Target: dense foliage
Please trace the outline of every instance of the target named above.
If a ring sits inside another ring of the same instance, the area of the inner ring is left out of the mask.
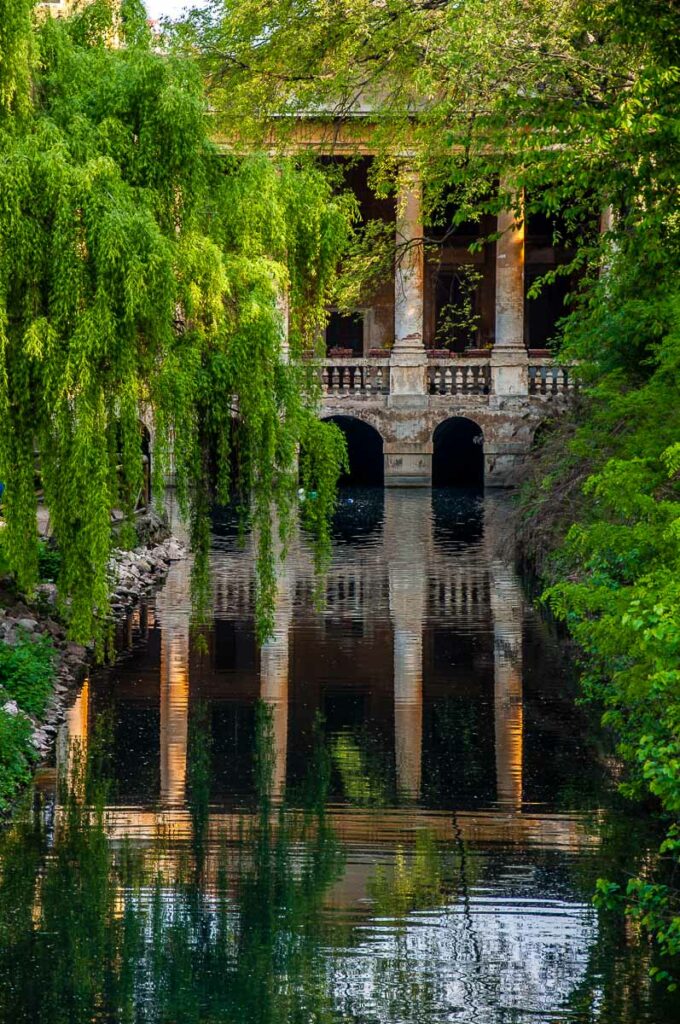
[[[111,546],[110,512],[119,507],[131,518],[143,482],[140,420],[151,426],[157,497],[165,473],[172,468],[183,508],[190,514],[196,546],[205,546],[210,501],[239,501],[244,526],[256,528],[260,546],[260,636],[269,632],[274,587],[272,520],[286,537],[297,485],[296,450],[309,438],[306,475],[328,513],[342,452],[334,427],[318,425],[313,416],[316,387],[312,375],[286,360],[315,339],[352,217],[352,203],[332,193],[324,177],[309,163],[222,155],[213,144],[200,74],[192,62],[156,51],[139,0],[123,0],[118,17],[110,0],[96,0],[65,21],[45,18],[31,26],[31,0],[1,0],[0,19],[0,480],[4,481],[5,552],[21,589],[30,594],[39,576],[36,531],[36,468],[39,473],[60,553],[59,586],[61,609],[76,640],[102,639],[108,600],[107,562]],[[323,547],[328,515],[316,514],[314,524]]]
[[[585,692],[606,704],[606,721],[615,729],[630,775],[629,792],[654,794],[670,824],[661,862],[668,885],[650,875],[628,884],[628,909],[668,955],[680,954],[680,895],[672,880],[680,859],[680,494],[680,320],[678,195],[680,80],[677,53],[680,13],[673,0],[541,0],[528,4],[520,0],[277,0],[212,0],[206,12],[194,14],[180,31],[181,42],[201,48],[205,70],[226,131],[262,133],[262,111],[270,116],[266,129],[286,141],[286,131],[299,132],[300,116],[327,123],[329,151],[343,126],[345,141],[371,121],[375,186],[389,189],[403,152],[422,170],[432,209],[443,195],[456,200],[461,221],[506,205],[554,217],[554,241],[565,246],[568,257],[555,273],[579,272],[580,286],[563,329],[562,356],[579,361],[585,386],[577,414],[558,423],[543,445],[524,504],[527,545],[551,587],[546,598],[582,647]],[[613,212],[606,230],[597,234],[597,216],[607,208]],[[602,883],[603,901],[613,901],[619,890]],[[237,125],[231,115],[239,105],[243,116]],[[281,112],[298,115],[282,123]]]
[[[0,811],[5,811],[21,786],[29,781],[38,753],[32,744],[33,722],[44,714],[52,690],[54,670],[54,649],[48,638],[35,638],[26,634],[19,637],[13,646],[0,642]]]

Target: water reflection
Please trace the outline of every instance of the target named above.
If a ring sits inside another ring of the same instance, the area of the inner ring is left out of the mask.
[[[5,836],[0,858],[0,1019],[46,1021],[210,1021],[300,1024],[562,1021],[665,1024],[674,1018],[645,980],[645,952],[599,921],[589,901],[595,878],[612,870],[623,841],[631,851],[631,825],[607,810],[597,762],[580,743],[556,644],[524,599],[504,534],[505,500],[457,494],[390,491],[344,493],[323,611],[316,604],[311,553],[298,536],[279,572],[274,634],[259,654],[254,643],[252,554],[228,528],[217,530],[214,554],[214,623],[197,638],[189,632],[189,565],[178,562],[155,603],[131,623],[131,650],[116,668],[98,674],[83,688],[59,736],[57,768],[72,775],[72,795],[61,801],[55,788]],[[88,780],[76,769],[87,758]]]

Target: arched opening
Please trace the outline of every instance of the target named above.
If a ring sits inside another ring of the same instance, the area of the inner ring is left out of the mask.
[[[149,428],[140,419],[141,444],[143,467],[143,478],[142,489],[138,498],[137,507],[146,507],[150,504],[151,498],[151,480],[152,476],[151,457],[151,434]]]
[[[433,452],[432,475],[433,487],[455,487],[482,488],[484,483],[484,465],[483,436],[480,426],[471,420],[463,417],[452,417],[439,424],[433,435]]]
[[[328,419],[337,425],[344,433],[347,444],[350,470],[348,474],[344,474],[340,481],[340,486],[383,486],[384,479],[383,446],[382,438],[376,429],[360,420],[353,417],[343,416],[333,416]]]

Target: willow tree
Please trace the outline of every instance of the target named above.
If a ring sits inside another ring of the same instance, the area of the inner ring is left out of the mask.
[[[156,480],[159,486],[172,458],[179,495],[199,551],[205,551],[209,503],[238,499],[243,524],[256,530],[259,544],[260,636],[268,631],[275,583],[271,521],[286,535],[297,485],[296,450],[303,443],[308,484],[320,492],[313,525],[323,547],[334,488],[344,450],[339,433],[315,419],[316,383],[295,358],[318,333],[337,263],[351,230],[352,204],[334,193],[312,165],[264,156],[225,156],[210,142],[211,123],[199,73],[190,61],[156,52],[139,0],[125,0],[117,13],[110,0],[96,0],[66,20],[40,19],[32,25],[31,0],[0,0],[0,478],[4,483],[5,549],[20,588],[29,594],[37,583],[36,464],[61,555],[60,600],[74,639],[101,639],[108,599],[107,563],[112,545],[111,511],[120,508],[130,523],[143,475],[139,418],[153,419]]]

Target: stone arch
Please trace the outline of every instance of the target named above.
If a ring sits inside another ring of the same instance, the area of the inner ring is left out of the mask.
[[[333,422],[343,431],[347,444],[350,468],[349,473],[344,475],[340,482],[340,486],[384,486],[384,450],[383,437],[374,425],[357,416],[338,413],[332,413],[323,417],[325,422]]]
[[[436,427],[433,433],[432,487],[469,487],[482,488],[484,484],[484,436],[482,428],[476,421],[464,416],[451,416],[440,422]]]
[[[141,440],[141,448],[143,463],[143,476],[142,489],[138,501],[138,506],[145,507],[149,505],[151,500],[152,468],[153,438],[153,434],[150,427],[143,418],[139,418],[139,425]]]

